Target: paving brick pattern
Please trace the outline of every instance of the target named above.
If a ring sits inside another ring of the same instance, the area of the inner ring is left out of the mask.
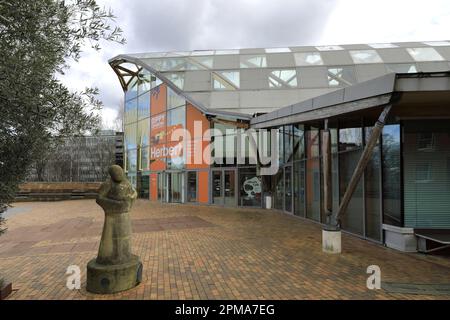
[[[183,205],[164,205],[139,199],[132,210],[133,228],[133,252],[140,256],[144,264],[143,281],[137,288],[113,295],[95,295],[85,291],[85,266],[90,259],[96,256],[104,214],[93,200],[57,202],[16,203],[17,208],[23,206],[29,209],[8,219],[8,233],[0,238],[0,273],[13,282],[14,293],[8,299],[450,299],[446,295],[432,296],[394,293],[366,288],[366,267],[375,264],[381,267],[382,281],[422,284],[450,284],[450,258],[443,256],[401,253],[343,233],[343,253],[339,255],[328,255],[321,252],[321,228],[318,224],[285,214],[263,210]],[[82,289],[69,291],[66,286],[66,270],[69,265],[79,265],[82,271]]]

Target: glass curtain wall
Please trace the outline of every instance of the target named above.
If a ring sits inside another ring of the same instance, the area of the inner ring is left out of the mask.
[[[403,146],[404,164],[404,222],[406,227],[419,228],[439,228],[446,229],[450,228],[450,120],[432,120],[422,121],[411,120],[404,122],[404,142]]]
[[[306,217],[316,221],[320,221],[321,215],[321,176],[320,139],[319,129],[316,127],[310,127],[306,133],[306,153],[307,157],[306,164]]]
[[[347,188],[362,153],[363,147],[362,127],[358,128],[341,128],[339,131],[339,162],[340,190],[341,200]],[[348,207],[341,221],[343,229],[347,230],[353,233],[363,235],[364,230],[363,223],[364,204],[363,199],[363,183],[364,177],[359,182],[348,205]]]

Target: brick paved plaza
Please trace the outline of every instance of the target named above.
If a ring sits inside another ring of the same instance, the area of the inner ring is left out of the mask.
[[[126,292],[112,295],[93,295],[85,291],[85,268],[88,261],[96,256],[103,220],[103,212],[93,199],[76,201],[17,203],[8,216],[8,232],[0,238],[0,272],[12,282],[15,290],[9,299],[418,299],[450,299],[449,295],[421,295],[392,293],[384,290],[370,290],[366,288],[366,267],[375,263],[381,267],[382,281],[417,284],[450,284],[450,260],[447,255],[437,256],[401,253],[343,233],[343,254],[334,256],[321,253],[321,225],[284,214],[271,211],[235,208],[222,208],[205,206],[167,205],[141,200],[136,202],[132,211],[133,225],[133,251],[140,256],[144,264],[143,281],[139,286]],[[76,264],[82,268],[82,289],[72,291],[66,288],[66,267]]]

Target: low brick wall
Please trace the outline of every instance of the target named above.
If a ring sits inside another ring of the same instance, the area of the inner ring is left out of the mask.
[[[87,199],[92,199],[96,197],[99,188],[102,182],[28,182],[30,183],[25,183],[19,186],[19,191],[16,196],[16,201],[55,201],[64,200]]]

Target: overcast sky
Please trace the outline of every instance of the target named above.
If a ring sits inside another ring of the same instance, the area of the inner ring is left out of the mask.
[[[100,90],[100,99],[105,103],[102,113],[106,126],[111,126],[123,98],[123,92],[114,73],[107,63],[108,59],[122,53],[130,53],[160,51],[180,51],[202,49],[221,49],[263,47],[276,47],[306,45],[319,45],[436,40],[450,40],[450,0],[277,0],[97,0],[98,3],[112,9],[117,17],[116,23],[123,29],[127,41],[127,45],[103,44],[101,52],[86,50],[78,63],[72,63],[63,80],[71,90],[81,90],[88,86],[97,86]]]

